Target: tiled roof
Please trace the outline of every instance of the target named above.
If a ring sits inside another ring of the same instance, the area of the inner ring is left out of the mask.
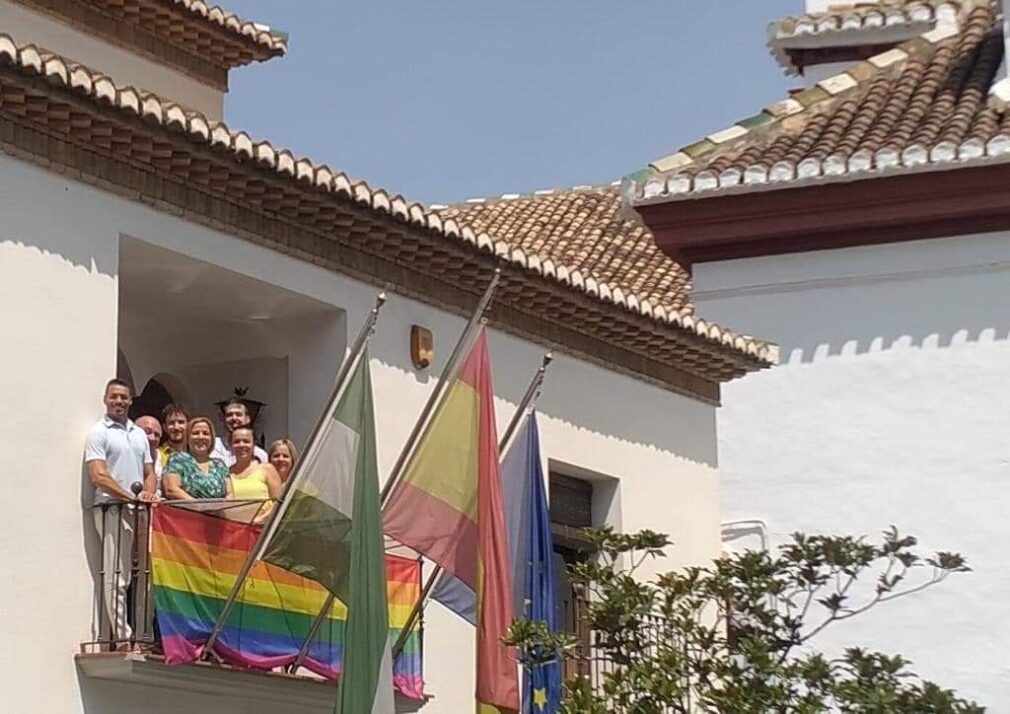
[[[247,205],[301,226],[300,233],[315,246],[319,230],[336,239],[341,230],[353,251],[368,251],[367,266],[377,259],[434,270],[445,280],[471,285],[486,267],[474,255],[493,255],[515,276],[502,295],[522,310],[636,352],[637,356],[674,366],[706,379],[722,381],[777,362],[777,347],[690,316],[651,295],[639,295],[627,286],[613,285],[560,259],[547,257],[392,194],[283,150],[148,93],[116,86],[110,78],[63,58],[46,54],[33,45],[18,45],[11,37],[0,33],[0,79],[6,74],[23,79],[0,81],[0,116],[44,127],[44,131],[130,163],[139,170],[164,172],[185,187],[226,196],[233,207],[226,217],[245,226],[257,226],[258,214],[246,217]]]
[[[219,6],[207,4],[201,0],[161,0],[161,2],[184,8],[196,17],[215,24],[237,35],[247,39],[265,48],[271,53],[284,53],[287,48],[287,38],[284,34],[275,32],[265,25],[245,20],[234,14],[226,11]],[[136,0],[99,0],[102,2],[126,8],[141,4]]]
[[[16,0],[47,12],[65,16],[74,21],[79,20],[81,11],[76,5],[92,8],[115,21],[161,37],[189,53],[207,58],[219,66],[227,68],[239,66],[281,55],[287,51],[287,37],[263,25],[246,20],[215,5],[210,5],[200,0]]]
[[[253,59],[263,59],[284,54],[287,49],[287,35],[273,31],[267,26],[246,20],[215,5],[209,5],[201,0],[89,0],[122,13],[136,23],[151,29],[152,24],[163,32],[176,36],[185,41],[204,45],[207,41],[197,33],[191,33],[173,22],[157,9],[159,5],[185,9],[193,19],[219,27],[227,31],[237,39],[248,45]],[[236,56],[230,60],[232,64],[249,62],[245,57]]]
[[[766,108],[762,112],[654,162],[648,169],[633,176],[626,190],[633,204],[705,197],[719,193],[777,189],[825,181],[862,179],[899,172],[956,168],[969,163],[1010,159],[1010,115],[994,84],[1003,56],[1001,22],[995,5],[987,0],[964,1],[955,25],[941,26]]]
[[[600,187],[582,187],[524,195],[512,194],[493,199],[479,199],[438,210],[445,219],[453,219],[477,232],[492,235],[542,260],[550,260],[577,270],[586,276],[669,311],[690,312],[688,275],[680,266],[658,249],[651,233],[641,222],[625,214],[622,208],[619,187],[613,185]]]
[[[788,16],[770,23],[768,30],[768,45],[776,59],[792,73],[796,70],[785,48],[830,37],[832,41],[844,41],[849,38],[862,37],[868,45],[893,33],[921,34],[932,29],[939,23],[955,21],[961,0],[881,0],[877,2],[854,2],[833,4],[824,12]]]

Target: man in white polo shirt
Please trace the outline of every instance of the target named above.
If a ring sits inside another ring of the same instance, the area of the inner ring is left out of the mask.
[[[113,379],[107,383],[104,394],[105,414],[90,430],[86,441],[85,458],[88,475],[95,488],[94,509],[95,524],[102,542],[103,556],[103,599],[113,631],[113,639],[119,642],[117,649],[126,650],[132,633],[127,620],[126,591],[130,581],[134,535],[133,511],[123,505],[136,500],[149,501],[154,499],[155,477],[149,444],[145,432],[127,417],[132,400],[132,390],[124,381]],[[141,483],[141,491],[135,496],[132,489],[135,483]]]

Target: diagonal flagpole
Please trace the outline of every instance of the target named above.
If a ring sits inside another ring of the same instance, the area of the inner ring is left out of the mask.
[[[441,403],[447,387],[454,378],[461,364],[461,358],[468,353],[481,327],[487,322],[484,315],[493,299],[501,278],[501,268],[496,268],[490,281],[467,323],[445,365],[437,383],[424,407],[394,465],[380,496],[380,502],[383,506],[390,496],[395,485],[402,477],[406,466],[429,422],[432,415]],[[287,672],[295,672],[303,664],[322,625],[328,616],[336,599],[334,593],[329,593],[309,630],[297,657],[287,668]]]
[[[404,473],[410,459],[413,455],[420,438],[429,425],[432,415],[441,404],[449,383],[453,381],[461,366],[463,356],[468,353],[480,329],[486,322],[484,315],[494,297],[501,278],[501,267],[495,269],[491,280],[471,316],[441,374],[438,382],[433,390],[400,453],[381,492],[380,504],[385,505]]]
[[[507,451],[520,425],[528,413],[535,405],[540,395],[547,368],[553,359],[552,353],[548,352],[543,359],[541,367],[537,370],[513,416],[499,444],[499,453],[501,459]],[[391,651],[394,661],[405,645],[407,639],[435,585],[443,570],[441,566],[436,564],[429,576],[417,601],[414,605]]]
[[[290,502],[286,497],[296,484],[304,479],[307,464],[311,463],[312,457],[319,448],[319,438],[337,406],[347,386],[350,377],[374,331],[379,313],[387,298],[384,291],[377,296],[373,306],[337,376],[329,399],[310,435],[307,448],[284,486],[278,507],[273,510],[266,524],[262,528],[253,548],[248,553],[203,650],[204,658],[209,655],[233,609],[239,593],[253,567],[261,558]]]

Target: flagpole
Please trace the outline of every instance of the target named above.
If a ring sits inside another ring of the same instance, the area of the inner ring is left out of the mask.
[[[514,436],[527,413],[535,404],[539,397],[547,368],[553,359],[553,354],[549,352],[544,355],[541,366],[534,375],[515,412],[499,444],[500,459],[508,449]],[[423,587],[419,598],[413,607],[404,626],[399,635],[391,651],[392,657],[394,661],[404,646],[412,628],[420,615],[424,605],[443,570],[442,566],[436,564]]]
[[[255,563],[259,561],[289,503],[286,496],[296,482],[303,480],[307,465],[318,448],[318,438],[331,418],[346,388],[353,369],[363,353],[368,341],[374,332],[379,313],[387,298],[384,291],[377,296],[374,305],[351,347],[349,355],[338,372],[330,397],[313,428],[308,441],[308,447],[284,485],[278,504],[261,530],[253,548],[249,552],[239,572],[203,650],[203,657],[210,654],[234,606],[241,588]]]
[[[494,296],[501,278],[501,268],[498,267],[469,319],[446,363],[437,383],[424,407],[400,453],[380,494],[380,504],[384,506],[402,475],[405,467],[423,431],[427,426],[431,415],[439,404],[449,382],[458,369],[460,359],[471,347],[477,333],[477,328],[487,323],[484,315]],[[311,645],[332,608],[336,597],[330,592],[312,624],[297,657],[288,667],[288,672],[295,672],[307,658]]]
[[[441,403],[443,395],[452,377],[456,374],[461,357],[466,353],[476,337],[478,328],[484,325],[486,321],[483,316],[494,296],[501,278],[501,267],[496,268],[490,281],[446,363],[438,381],[406,441],[380,493],[380,504],[384,507],[396,485],[402,477],[409,460],[413,455],[420,437],[428,425],[432,414]]]
[[[547,352],[542,359],[542,364],[533,377],[500,441],[499,448],[499,453],[504,454],[511,445],[512,440],[520,425],[526,411],[533,406],[538,398],[548,368],[554,358],[552,352]]]
[[[509,424],[499,445],[499,454],[504,453],[519,427],[526,411],[534,404],[539,395],[547,368],[553,359],[553,354],[549,352],[544,355],[541,365],[528,386]],[[442,571],[441,567],[436,565],[425,584],[415,605],[409,614],[406,626],[401,631],[392,650],[393,660],[402,649],[410,632],[431,592],[438,577]],[[313,642],[330,611],[336,597],[330,593],[313,623],[296,659],[288,668],[288,672],[296,672],[307,657]]]

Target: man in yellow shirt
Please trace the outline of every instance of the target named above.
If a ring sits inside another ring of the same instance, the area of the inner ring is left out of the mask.
[[[185,451],[187,447],[186,440],[186,432],[189,416],[185,408],[181,404],[171,403],[163,407],[161,420],[164,433],[164,442],[158,449],[158,459],[162,470],[173,453]]]

